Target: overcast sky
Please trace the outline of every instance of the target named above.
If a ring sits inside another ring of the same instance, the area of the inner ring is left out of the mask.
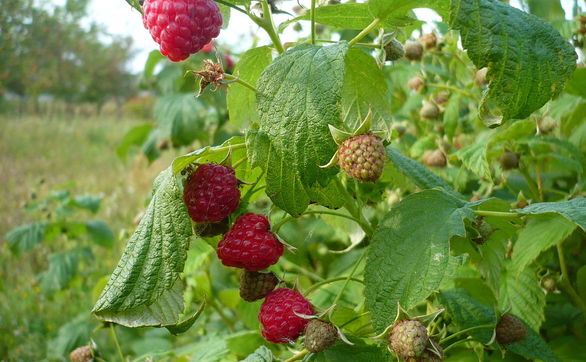
[[[112,34],[131,34],[134,41],[135,58],[131,65],[132,70],[138,73],[143,67],[148,53],[154,49],[158,49],[148,32],[143,26],[140,14],[129,6],[124,0],[92,0],[89,7],[91,21],[101,24]],[[249,20],[245,15],[233,10],[231,16],[229,28],[222,31],[218,39],[219,44],[226,44],[237,53],[245,50],[250,47],[252,40],[251,33],[259,36],[261,42],[268,43],[269,39],[263,31],[258,31],[258,27]],[[421,19],[422,15],[427,21],[440,20],[431,10],[417,10],[417,14]],[[283,36],[283,42],[295,40],[298,35],[290,29]],[[297,3],[297,0],[285,0],[281,2],[282,6],[288,10]],[[568,14],[574,0],[561,0]],[[66,0],[51,0],[58,5],[63,5]],[[309,5],[310,0],[299,0],[302,5]],[[518,5],[517,0],[511,0],[512,5]],[[285,16],[278,21],[286,20]]]

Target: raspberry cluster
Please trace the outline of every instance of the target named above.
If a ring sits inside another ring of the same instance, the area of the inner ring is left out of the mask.
[[[152,37],[160,46],[161,53],[166,56],[172,61],[177,62],[187,59],[190,55],[199,51],[214,38],[218,36],[223,22],[219,7],[213,0],[145,0],[143,6],[143,24],[149,31]]]

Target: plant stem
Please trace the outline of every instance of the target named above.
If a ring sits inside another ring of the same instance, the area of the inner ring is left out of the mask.
[[[313,211],[308,211],[303,213],[300,217],[305,215],[320,214],[332,215],[352,220],[359,224],[360,224],[360,220],[358,220],[355,218],[351,216],[330,211],[320,211],[317,210]],[[284,224],[290,221],[298,219],[298,218],[292,216],[288,216],[283,219],[276,224],[272,227],[272,232],[277,233]]]
[[[456,346],[464,343],[472,341],[469,339],[464,339],[455,342],[449,346],[443,349],[444,354],[445,353],[449,350]]]
[[[309,271],[302,267],[290,261],[283,258],[281,259],[285,261],[285,267],[289,266],[302,274],[312,279],[317,282],[320,282],[324,280],[322,277],[310,271]]]
[[[246,11],[229,2],[222,0],[213,0],[216,2],[224,5],[234,9],[238,11],[248,15]]]
[[[481,216],[490,216],[508,218],[518,218],[522,216],[521,214],[509,212],[488,211],[486,210],[474,210],[475,214]]]
[[[463,89],[448,85],[439,84],[433,83],[426,83],[426,85],[431,87],[438,88],[447,89],[460,93],[477,101],[478,102],[480,102],[480,99],[475,95],[474,94]]]
[[[219,315],[220,317],[231,333],[235,333],[234,323],[233,322],[224,312],[221,307],[219,307],[215,301],[216,300],[214,300],[210,298],[209,303],[210,307],[216,311]]]
[[[497,327],[493,324],[489,324],[485,325],[481,325],[473,327],[468,328],[457,332],[441,340],[439,343],[442,344],[454,338],[473,330],[487,328],[493,328]]]
[[[125,359],[121,349],[121,347],[118,340],[117,335],[114,328],[114,324],[112,323],[111,322],[110,327],[111,335],[114,342],[121,361],[125,361]]]
[[[315,290],[324,285],[330,284],[338,281],[345,280],[349,277],[346,276],[341,276],[343,277],[338,277],[330,279],[314,284],[308,289],[304,292],[305,297]],[[364,284],[364,281],[361,280],[356,278],[349,278],[349,281],[350,280]]]
[[[276,31],[274,24],[270,7],[267,0],[261,0],[261,2],[263,15],[262,19],[249,13],[249,17],[259,26],[265,30],[273,42],[273,44],[279,54],[283,53],[284,49],[279,37]]]
[[[569,275],[562,246],[562,242],[559,242],[556,246],[560,265],[561,273],[560,283],[559,284],[569,296],[574,304],[586,315],[586,303],[578,294],[571,284],[569,279]]]
[[[303,350],[290,358],[284,361],[285,362],[291,362],[296,361],[301,359],[310,352],[306,349]]]
[[[310,16],[311,20],[311,44],[315,44],[316,42],[316,34],[315,15],[315,10],[316,0],[312,0],[311,3],[311,12]]]
[[[358,267],[366,255],[366,251],[365,249],[360,257],[356,262],[352,270],[348,276],[347,275],[346,280],[333,302],[332,305],[336,305],[340,299],[351,278],[352,278]],[[333,311],[335,309],[331,309],[333,310],[330,310],[330,316]]]
[[[381,44],[367,43],[361,43],[359,42],[354,44],[355,46],[359,46],[373,48],[379,49],[381,48]],[[329,43],[338,43],[338,41],[329,40],[321,39],[317,39],[316,42]]]
[[[242,163],[247,161],[248,159],[247,157],[243,157],[243,158],[239,160],[232,165],[233,169],[235,169],[242,164]]]
[[[257,92],[256,88],[251,85],[245,81],[238,77],[234,76],[235,75],[225,73],[224,75],[224,79],[230,81],[234,81],[232,82],[238,83],[242,85],[256,93]]]
[[[358,42],[364,37],[371,31],[378,26],[381,20],[382,19],[376,18],[368,25],[368,26],[361,31],[358,35],[348,42],[349,47],[350,46],[354,45]]]

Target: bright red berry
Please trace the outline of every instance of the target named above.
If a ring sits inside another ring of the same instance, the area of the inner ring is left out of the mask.
[[[243,268],[249,271],[256,271],[264,269],[276,263],[284,251],[284,247],[269,230],[270,226],[268,219],[263,215],[248,213],[238,218],[231,229],[218,244],[217,253],[223,264],[229,266]]]
[[[166,56],[172,61],[180,61],[186,59],[192,54],[197,52],[214,38],[218,36],[223,22],[219,7],[211,0],[145,0],[143,7],[144,13],[143,20],[144,25],[150,32],[154,40],[160,45],[161,53]]]
[[[262,326],[262,333],[266,340],[273,343],[287,343],[298,338],[310,321],[295,314],[314,315],[314,310],[310,302],[304,298],[301,294],[294,290],[286,288],[281,288],[274,291],[267,296],[261,307],[259,316],[259,320]]]
[[[231,167],[211,163],[199,165],[197,168],[188,178],[184,188],[184,192],[183,196],[190,216],[192,220],[198,223],[207,222],[219,222],[234,212],[238,207],[240,200],[240,192],[238,188],[238,181],[235,175],[235,170]]]

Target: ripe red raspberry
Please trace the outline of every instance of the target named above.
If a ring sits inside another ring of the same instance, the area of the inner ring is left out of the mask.
[[[238,207],[240,200],[240,192],[238,189],[238,181],[235,175],[235,170],[231,167],[210,163],[199,165],[197,168],[188,178],[184,188],[184,192],[183,196],[190,216],[196,223],[209,222],[219,222],[234,212]]]
[[[264,269],[276,263],[284,251],[284,247],[269,230],[270,226],[268,219],[262,215],[248,213],[238,218],[231,229],[218,244],[217,251],[218,256],[224,265],[234,267],[243,268],[249,271],[256,271]]]
[[[347,139],[339,146],[338,163],[341,168],[353,178],[361,182],[373,182],[379,179],[383,171],[386,156],[386,152],[381,138],[371,133],[357,135]]]
[[[314,315],[314,310],[310,302],[305,299],[299,292],[286,288],[281,288],[274,291],[267,296],[261,307],[259,316],[259,320],[262,325],[262,333],[266,340],[273,343],[287,343],[298,338],[310,320],[302,318],[295,314]]]
[[[143,24],[150,32],[154,40],[160,45],[161,53],[171,60],[176,62],[186,59],[192,54],[197,52],[214,38],[218,36],[223,22],[219,8],[213,0],[145,0],[143,7]]]

